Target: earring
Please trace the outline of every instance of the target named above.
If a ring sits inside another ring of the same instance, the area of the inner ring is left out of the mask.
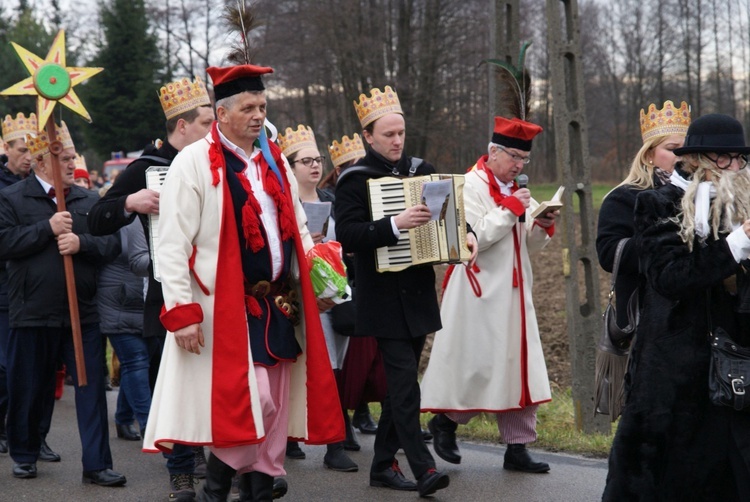
[[[649,160],[649,164],[652,165],[653,165],[653,160]]]

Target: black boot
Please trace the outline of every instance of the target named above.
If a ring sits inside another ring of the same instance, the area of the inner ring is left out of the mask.
[[[362,403],[356,409],[352,418],[352,425],[360,430],[361,433],[373,435],[377,433],[377,424],[371,416],[367,403]]]
[[[361,447],[356,438],[353,427],[350,420],[349,416],[348,411],[344,409],[343,412],[344,421],[345,425],[346,437],[343,444],[345,450],[350,451],[360,451]]]
[[[227,498],[231,489],[232,481],[236,471],[216,457],[216,455],[211,454],[207,462],[206,477],[203,488],[198,500],[202,502],[226,502]]]
[[[239,495],[239,502],[252,502],[252,481],[251,472],[240,474],[238,483]]]
[[[537,462],[532,459],[527,450],[525,444],[508,444],[504,459],[504,469],[533,473],[547,473],[550,469],[549,463],[541,462]]]
[[[264,473],[254,471],[250,473],[251,479],[251,488],[252,496],[251,500],[254,502],[271,502],[274,498],[273,494],[274,488],[274,477]]]
[[[460,464],[461,460],[461,456],[456,441],[456,436],[457,424],[443,414],[437,414],[429,421],[428,426],[430,432],[434,435],[433,448],[438,456],[449,463]]]
[[[354,472],[358,471],[358,466],[345,452],[343,442],[327,444],[327,451],[324,457],[324,465],[329,469],[341,472]]]

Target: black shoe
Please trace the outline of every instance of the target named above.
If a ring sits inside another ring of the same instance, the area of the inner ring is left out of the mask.
[[[548,463],[534,461],[529,454],[524,444],[509,444],[505,453],[503,469],[510,470],[533,473],[545,473],[549,471],[550,467]]]
[[[324,457],[324,464],[326,468],[340,472],[358,472],[358,466],[346,453],[343,446],[343,442],[327,445],[327,451]]]
[[[169,502],[189,502],[194,501],[196,496],[195,487],[196,482],[193,475],[189,474],[175,474],[170,476],[170,485],[171,491],[169,495]]]
[[[353,427],[359,429],[361,433],[373,435],[377,433],[377,425],[370,413],[369,408],[365,403],[356,409],[354,413],[351,422]]]
[[[273,485],[273,499],[278,499],[283,497],[288,491],[288,485],[287,481],[283,478],[275,478]]]
[[[82,483],[95,484],[101,486],[113,487],[125,485],[126,481],[126,477],[123,475],[111,469],[100,469],[102,470],[90,471],[84,471],[82,475]]]
[[[130,441],[140,441],[141,437],[134,425],[130,424],[124,425],[116,424],[116,432],[118,438]]]
[[[391,468],[378,472],[370,472],[370,486],[377,487],[385,487],[397,490],[406,491],[417,491],[417,486],[414,482],[407,480],[400,469],[396,460],[395,459]]]
[[[441,413],[433,417],[428,423],[428,427],[434,436],[433,447],[438,456],[447,462],[455,464],[460,464],[461,460],[460,452],[457,445],[455,432],[457,428],[457,424]]]
[[[435,468],[431,468],[419,478],[417,484],[420,497],[425,497],[434,493],[438,490],[448,487],[450,481],[448,475],[438,472]]]
[[[61,460],[61,456],[50,448],[46,442],[46,440],[42,439],[38,459],[39,461],[50,462],[58,462]]]
[[[24,479],[36,478],[37,472],[36,463],[14,463],[13,470],[13,476],[17,478]]]
[[[205,453],[203,446],[199,446],[194,448],[194,468],[193,477],[197,479],[205,479],[206,475],[207,463]]]
[[[286,449],[286,457],[292,459],[301,460],[306,458],[305,452],[301,450],[298,442],[294,441],[288,441]]]
[[[429,430],[421,429],[421,431],[424,443],[429,442],[433,439],[433,435]]]

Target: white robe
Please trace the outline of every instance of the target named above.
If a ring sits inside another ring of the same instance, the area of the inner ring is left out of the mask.
[[[143,451],[156,452],[158,447],[170,450],[175,442],[198,445],[214,445],[211,404],[213,367],[212,360],[215,290],[223,208],[223,178],[217,187],[213,185],[208,152],[212,139],[210,135],[188,146],[173,161],[160,194],[159,241],[156,248],[163,288],[166,310],[172,309],[177,305],[200,304],[204,318],[201,324],[205,340],[200,355],[187,352],[176,344],[173,333],[168,331],[144,439]],[[307,438],[306,409],[306,360],[303,315],[302,320],[295,330],[303,352],[292,366],[290,400],[289,437]],[[314,246],[306,225],[307,219],[298,197],[296,180],[286,160],[279,168],[284,169],[291,186],[295,212],[305,251]],[[264,436],[262,405],[254,372],[248,371],[248,378],[253,418],[259,440]],[[292,275],[296,278],[300,277],[296,260],[293,256]],[[196,248],[193,273],[189,270],[188,261]],[[247,353],[250,369],[253,365],[248,337]]]
[[[460,265],[455,267],[445,290],[441,306],[442,329],[436,333],[428,366],[421,384],[421,407],[423,411],[441,412],[454,411],[474,411],[503,412],[551,400],[549,382],[532,297],[533,279],[529,253],[542,249],[549,240],[546,230],[533,223],[529,215],[538,204],[534,200],[526,212],[526,224],[520,224],[512,211],[496,204],[490,194],[486,173],[476,169],[467,173],[464,194],[466,218],[477,236],[479,252],[476,264],[480,270],[475,276],[481,290],[481,297],[477,297],[467,276],[466,267]],[[513,286],[514,256],[513,227],[523,236],[520,241],[526,327],[526,340],[523,344],[520,288]],[[524,386],[528,389],[527,398],[522,397]]]

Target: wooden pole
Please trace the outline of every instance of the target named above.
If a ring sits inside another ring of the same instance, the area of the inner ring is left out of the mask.
[[[78,387],[87,386],[87,380],[78,305],[72,255],[63,255],[63,260],[69,308],[78,382]],[[63,145],[56,139],[55,125],[52,116],[47,119],[46,128],[47,135],[50,141],[49,147],[51,167],[57,203],[57,212],[66,211],[66,207],[59,155],[63,152]]]

